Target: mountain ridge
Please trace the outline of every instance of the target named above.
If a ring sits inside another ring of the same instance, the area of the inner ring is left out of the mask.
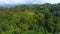
[[[25,5],[29,5],[34,6],[39,4],[2,4],[4,5],[0,5],[0,7],[9,7],[7,8],[17,6]]]

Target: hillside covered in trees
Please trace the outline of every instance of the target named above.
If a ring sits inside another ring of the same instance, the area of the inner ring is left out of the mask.
[[[60,34],[60,3],[56,4],[52,4],[46,3],[47,4],[35,5],[22,5],[9,8],[5,7],[0,7],[0,34]]]

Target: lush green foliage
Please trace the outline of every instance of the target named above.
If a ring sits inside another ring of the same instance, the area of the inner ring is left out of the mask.
[[[33,6],[30,6],[26,5],[18,6],[10,8],[8,8],[0,7],[0,34],[60,34],[60,4],[49,4],[47,3],[45,4]]]

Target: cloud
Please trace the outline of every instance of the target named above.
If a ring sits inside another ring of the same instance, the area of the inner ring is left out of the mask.
[[[60,1],[60,0],[0,0],[0,5],[3,4],[37,4],[48,3],[59,3]]]
[[[0,0],[0,4],[38,4],[42,3],[42,0]]]
[[[60,0],[43,0],[44,3],[50,3],[55,4],[56,3],[60,3]]]
[[[0,4],[13,4],[20,3],[24,3],[26,1],[22,0],[0,0]]]

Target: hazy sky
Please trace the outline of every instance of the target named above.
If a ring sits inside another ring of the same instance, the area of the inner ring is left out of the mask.
[[[60,3],[60,0],[0,0],[0,5],[3,4],[36,4],[47,3],[53,3],[51,4],[56,3]]]

